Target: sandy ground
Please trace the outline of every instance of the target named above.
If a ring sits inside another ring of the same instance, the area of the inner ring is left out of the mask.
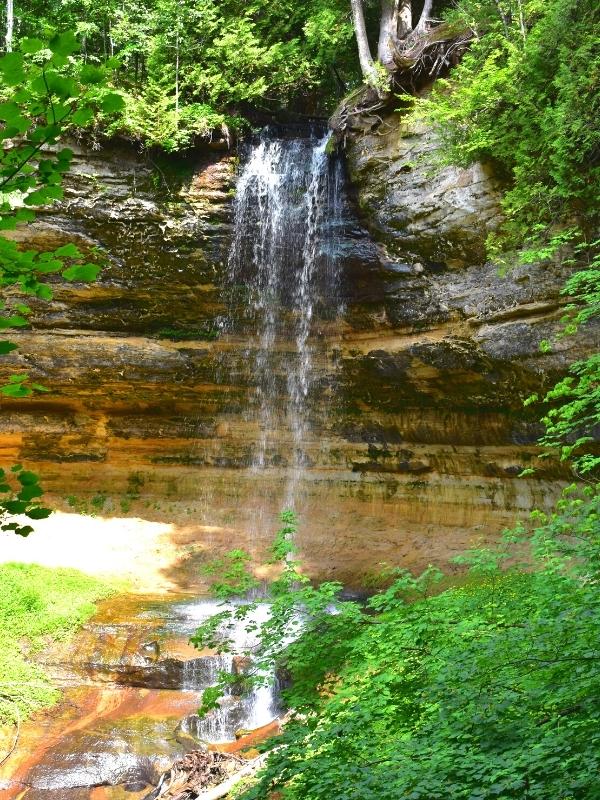
[[[48,519],[35,522],[35,532],[24,538],[8,533],[0,533],[0,563],[13,562],[34,563],[50,567],[71,567],[96,576],[122,582],[129,591],[144,593],[166,592],[176,588],[163,572],[176,562],[176,551],[171,538],[173,525],[134,518],[106,518],[56,512]]]

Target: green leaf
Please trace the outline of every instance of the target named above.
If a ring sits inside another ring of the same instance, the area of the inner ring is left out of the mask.
[[[1,394],[7,397],[18,398],[27,397],[32,394],[32,390],[20,384],[11,384],[9,385],[1,386],[0,389]]]
[[[125,99],[119,94],[115,93],[111,93],[102,98],[101,105],[102,111],[108,114],[112,114],[125,108]]]
[[[59,258],[77,258],[81,256],[81,254],[79,250],[74,244],[70,243],[60,247],[54,251],[54,255]]]
[[[71,161],[74,154],[73,150],[67,147],[63,147],[56,155],[56,157],[59,162],[63,162],[67,163]]]
[[[5,500],[7,501],[2,501],[1,506],[7,511],[12,514],[21,514],[27,511],[28,503],[24,501],[14,500]]]
[[[50,509],[40,507],[36,507],[25,512],[27,517],[34,520],[39,520],[47,518],[53,513]]]
[[[32,81],[31,87],[34,92],[44,97],[50,93],[64,100],[76,97],[78,93],[76,85],[73,79],[64,76],[55,70],[50,70]]]
[[[54,200],[62,199],[64,194],[62,189],[58,186],[45,186],[33,192],[26,197],[24,201],[27,205],[44,205]]]
[[[70,30],[57,35],[49,42],[49,49],[55,54],[62,57],[66,57],[80,50],[80,44],[73,31]]]
[[[18,349],[18,345],[15,344],[7,340],[2,340],[4,341],[0,341],[0,355],[5,355]]]
[[[17,494],[18,500],[29,502],[34,499],[42,496],[44,491],[36,484],[32,485],[24,486],[22,490]]]
[[[24,486],[28,486],[36,484],[39,482],[39,477],[37,474],[30,471],[23,470],[17,476],[20,483]]]
[[[23,57],[21,53],[14,52],[6,54],[0,58],[0,72],[2,75],[5,83],[9,86],[16,86],[23,83],[26,77],[23,67]]]
[[[21,316],[17,315],[12,315],[8,317],[0,317],[0,329],[5,329],[15,327],[23,327],[29,324],[28,320]]]
[[[36,38],[25,38],[20,41],[19,45],[22,52],[29,54],[33,54],[38,52],[46,47],[45,43],[41,40]]]
[[[36,287],[35,294],[39,299],[50,301],[53,297],[53,292],[51,287],[46,284],[40,284]]]
[[[64,263],[60,260],[56,259],[51,261],[39,263],[36,267],[37,272],[44,274],[49,273],[57,272],[64,268]]]
[[[20,106],[16,103],[12,101],[0,103],[0,118],[10,124],[13,120],[21,116],[21,110]]]
[[[73,114],[72,119],[73,124],[79,127],[84,127],[94,119],[94,113],[92,109],[86,106],[80,108]]]
[[[88,64],[84,64],[80,70],[79,77],[82,83],[92,85],[104,83],[104,70],[98,67]]]
[[[97,277],[100,271],[100,267],[90,263],[82,265],[75,265],[68,268],[62,273],[65,279],[71,281],[78,281],[87,282],[96,280]]]
[[[35,212],[29,209],[22,208],[15,211],[15,218],[19,223],[24,222],[33,222],[36,218]]]

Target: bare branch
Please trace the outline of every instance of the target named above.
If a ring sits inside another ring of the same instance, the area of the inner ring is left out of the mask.
[[[419,20],[415,29],[416,33],[422,33],[426,31],[428,27],[428,24],[431,18],[432,9],[433,5],[433,0],[425,0],[424,6]]]

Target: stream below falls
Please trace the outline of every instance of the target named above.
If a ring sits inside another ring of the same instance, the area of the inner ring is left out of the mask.
[[[220,655],[193,649],[187,642],[199,623],[218,610],[215,601],[181,596],[173,599],[125,596],[103,601],[96,616],[69,646],[58,647],[44,656],[45,666],[63,692],[59,705],[23,724],[16,750],[0,770],[0,798],[36,800],[116,800],[146,796],[159,775],[184,753],[197,747],[199,741],[208,742],[217,749],[237,751],[236,731],[264,728],[279,715],[275,690],[266,686],[243,698],[231,694],[223,699],[221,709],[200,719],[197,715],[202,690],[216,683],[219,670],[233,673],[243,670],[246,660],[234,654],[252,646],[252,640],[241,625],[227,634],[235,652]],[[267,608],[259,607],[256,619],[259,623]]]

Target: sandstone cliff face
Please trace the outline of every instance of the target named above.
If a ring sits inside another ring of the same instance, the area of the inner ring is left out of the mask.
[[[308,464],[301,482],[303,505],[300,541],[313,574],[357,585],[380,561],[418,568],[432,562],[443,563],[475,539],[490,537],[535,505],[548,506],[567,476],[550,464],[534,479],[517,476],[535,458],[538,427],[523,411],[522,398],[552,382],[568,362],[591,345],[586,339],[565,340],[550,354],[540,354],[537,343],[557,330],[563,274],[556,265],[521,267],[503,279],[484,260],[483,240],[499,218],[497,186],[483,166],[429,176],[433,143],[426,132],[405,132],[392,116],[375,129],[371,120],[351,132],[346,157],[361,217],[348,202],[339,243],[345,311],[342,320],[316,319],[313,332],[318,379],[309,398],[311,430],[307,444]],[[192,158],[153,163],[122,146],[93,151],[81,148],[65,204],[48,212],[27,236],[27,243],[42,247],[74,240],[83,247],[97,247],[108,263],[100,282],[92,286],[56,285],[57,303],[38,309],[32,329],[18,335],[21,350],[11,361],[50,387],[53,393],[22,402],[3,401],[0,422],[2,460],[20,459],[40,470],[48,487],[74,507],[176,522],[175,543],[183,555],[177,581],[183,586],[198,584],[197,564],[208,552],[246,545],[259,555],[269,540],[284,502],[285,473],[291,466],[292,433],[281,424],[263,472],[251,468],[259,431],[245,412],[255,393],[250,340],[242,322],[219,334],[221,319],[230,312],[222,289],[231,229],[231,196],[236,163],[231,153],[205,153]],[[283,345],[276,378],[283,382],[294,348]]]

